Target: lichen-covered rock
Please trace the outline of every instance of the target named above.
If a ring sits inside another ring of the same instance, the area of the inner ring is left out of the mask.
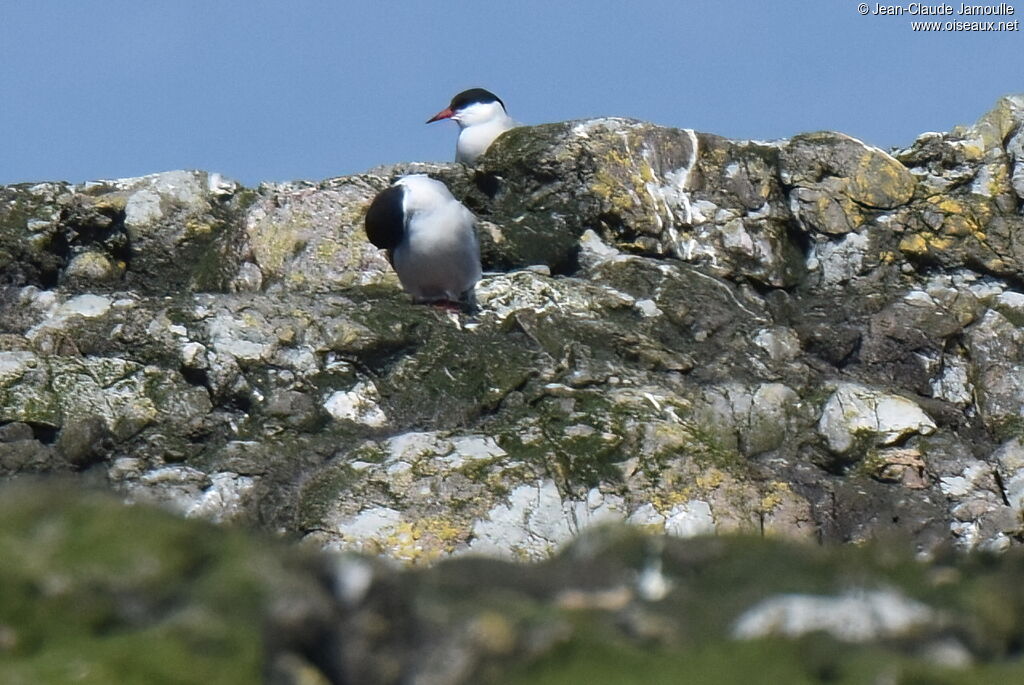
[[[471,206],[488,219],[493,248],[484,250],[490,261],[503,268],[543,263],[560,272],[571,267],[576,251],[575,239],[589,230],[628,252],[673,257],[712,265],[718,274],[743,275],[773,285],[791,285],[802,270],[799,253],[786,228],[789,211],[772,202],[783,194],[777,179],[778,154],[774,146],[730,141],[711,135],[660,128],[630,120],[610,118],[513,130],[498,139],[479,164],[476,193],[470,193]],[[560,179],[578,179],[567,187],[559,187]]]
[[[895,445],[912,435],[929,435],[937,429],[934,422],[916,403],[896,395],[881,393],[857,384],[842,383],[834,391],[824,406],[818,429],[827,442],[829,449],[838,454],[845,455],[858,447]]]
[[[1020,205],[1019,179],[1023,177],[1020,149],[1024,95],[1004,97],[993,110],[971,127],[959,127],[946,134],[929,133],[922,136],[909,148],[896,155],[921,182],[920,197],[900,218],[906,229],[898,248],[910,259],[919,263],[969,267],[983,272],[1013,277],[1024,265],[1024,253],[1017,238],[1024,221],[1017,209]]]
[[[489,219],[501,227],[502,267],[544,263],[557,269],[567,267],[579,235],[588,228],[616,235],[619,239],[657,241],[666,225],[678,223],[679,203],[697,154],[698,141],[694,132],[665,129],[630,120],[612,118],[515,129],[499,138],[480,163],[481,184],[490,201],[481,208]],[[572,189],[556,190],[553,179],[578,178]]]
[[[968,376],[972,381],[977,409],[985,421],[999,434],[1011,435],[1020,429],[1024,418],[1024,330],[1013,323],[997,307],[987,311],[977,324],[971,327],[966,338],[967,351],[970,357],[968,365]],[[1003,309],[1012,317],[1014,311]]]
[[[57,283],[62,269],[67,265],[67,240],[62,229],[62,219],[74,194],[67,183],[42,183],[32,185],[24,184],[0,188],[0,282],[14,285],[33,284],[51,287]]]
[[[249,263],[258,268],[261,287],[281,281],[291,288],[325,291],[378,282],[392,282],[389,266],[379,251],[366,241],[362,226],[362,217],[372,197],[385,186],[386,182],[374,185],[371,179],[355,177],[315,186],[308,184],[265,184],[260,187],[260,194],[247,213],[245,223]]]
[[[780,179],[789,189],[789,202],[795,218],[807,232],[840,235],[860,229],[872,212],[895,209],[907,203],[914,196],[915,178],[903,165],[879,149],[870,147],[850,137],[829,132],[795,136],[780,151]]]
[[[553,553],[588,528],[614,519],[676,535],[742,532],[858,542],[899,529],[924,553],[950,542],[1001,550],[1019,541],[1017,479],[1006,450],[1024,426],[1024,303],[1019,294],[1023,100],[1012,95],[973,126],[925,136],[891,155],[839,133],[813,133],[767,144],[613,118],[518,128],[501,136],[473,169],[456,164],[401,164],[343,178],[245,188],[209,172],[178,172],[76,185],[54,183],[0,188],[0,468],[4,476],[39,472],[90,473],[136,501],[156,501],[187,515],[285,530],[325,547],[370,550],[418,564],[469,552],[535,559]],[[439,177],[478,215],[487,273],[476,289],[478,309],[469,316],[412,304],[400,290],[386,259],[365,240],[362,215],[373,196],[397,175],[412,172]]]

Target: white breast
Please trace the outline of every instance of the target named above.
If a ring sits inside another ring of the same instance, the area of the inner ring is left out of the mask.
[[[516,126],[516,122],[509,117],[499,102],[475,103],[460,110],[453,118],[460,125],[460,134],[457,142],[456,161],[472,165],[488,148],[493,141],[502,133]]]
[[[513,127],[512,122],[509,118],[508,121],[492,121],[467,127],[462,129],[457,142],[456,161],[466,164],[474,164],[479,156],[483,154],[500,134]]]

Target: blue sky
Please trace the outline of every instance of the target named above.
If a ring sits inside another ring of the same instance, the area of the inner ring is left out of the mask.
[[[528,124],[604,115],[621,115],[738,138],[773,139],[817,129],[840,130],[882,147],[909,144],[918,133],[973,122],[1003,94],[1024,91],[1024,33],[914,33],[908,17],[860,16],[856,0],[654,0],[570,2],[358,1],[174,0],[160,3],[116,0],[6,2],[0,18],[0,183],[122,177],[180,168],[216,170],[251,186],[265,180],[318,179],[358,172],[386,162],[453,159],[457,127],[451,122],[423,124],[460,90],[481,85],[501,95],[513,117]],[[1024,18],[1024,1],[1015,0],[1013,20]]]

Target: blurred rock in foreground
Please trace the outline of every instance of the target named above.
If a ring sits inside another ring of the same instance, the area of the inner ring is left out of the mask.
[[[630,682],[957,683],[1019,682],[1024,672],[1019,650],[1024,631],[1024,558],[1017,549],[1000,556],[947,554],[927,563],[909,558],[903,545],[823,547],[777,539],[725,536],[682,539],[644,535],[632,528],[594,528],[549,561],[527,565],[475,556],[443,561],[428,569],[404,569],[372,557],[328,555],[241,531],[183,519],[147,506],[125,506],[108,495],[62,486],[18,485],[0,489],[0,680],[8,685],[60,683],[293,683],[626,683]]]

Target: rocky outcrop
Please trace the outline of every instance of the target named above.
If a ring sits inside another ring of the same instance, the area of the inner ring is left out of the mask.
[[[621,119],[602,119],[514,129],[500,137],[477,166],[405,164],[318,183],[266,184],[250,190],[211,173],[181,172],[79,185],[48,183],[0,188],[0,474],[81,473],[104,480],[131,500],[163,503],[188,515],[294,533],[326,549],[357,549],[418,563],[472,551],[519,559],[544,559],[589,526],[622,521],[676,535],[731,531],[831,541],[860,541],[897,531],[927,553],[948,542],[998,551],[1017,544],[1021,529],[1019,444],[1024,403],[1023,298],[1024,97],[1014,95],[971,127],[923,137],[892,155],[839,133],[814,133],[772,143],[740,141]],[[480,218],[486,276],[478,288],[479,311],[468,319],[410,304],[385,259],[365,241],[360,221],[370,199],[396,175],[413,171],[441,178]]]

